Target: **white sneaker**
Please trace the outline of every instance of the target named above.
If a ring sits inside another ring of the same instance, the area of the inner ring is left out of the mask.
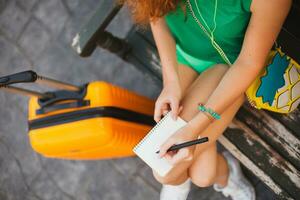
[[[228,163],[229,171],[228,183],[227,186],[223,187],[223,188],[217,184],[214,184],[213,187],[216,191],[220,192],[221,191],[222,192],[224,196],[228,197],[229,196],[234,200],[254,200],[256,199],[255,195],[255,191],[254,188],[248,180],[246,179],[241,170],[238,160],[233,157],[228,151],[224,151],[223,154]]]
[[[179,185],[162,185],[162,187],[160,195],[160,200],[186,200],[190,190],[191,186],[191,181],[189,177],[185,182]]]

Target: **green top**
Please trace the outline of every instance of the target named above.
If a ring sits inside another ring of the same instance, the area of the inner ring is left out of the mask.
[[[175,11],[168,13],[165,17],[166,22],[176,42],[176,51],[183,55],[187,60],[195,58],[207,61],[212,61],[218,63],[225,63],[225,62],[211,43],[207,36],[195,21],[192,15],[186,0],[182,0],[186,3],[186,9],[187,17],[185,22],[184,12],[179,5]],[[251,16],[250,7],[252,0],[218,0],[218,4],[216,16],[216,22],[217,26],[214,33],[215,39],[227,56],[231,63],[234,63],[240,52],[245,32]],[[198,7],[203,17],[212,31],[213,27],[213,20],[215,0],[197,0]],[[195,5],[195,0],[190,0],[194,12],[198,19],[204,27],[206,27],[199,14]]]

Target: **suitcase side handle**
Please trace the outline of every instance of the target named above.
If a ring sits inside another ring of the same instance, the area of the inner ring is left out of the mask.
[[[17,83],[23,83],[34,82],[36,81],[38,77],[36,73],[34,71],[28,70],[30,71],[25,71],[10,75],[2,77],[0,77],[0,86],[6,86]]]

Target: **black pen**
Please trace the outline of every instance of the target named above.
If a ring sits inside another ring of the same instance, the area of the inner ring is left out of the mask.
[[[198,144],[203,143],[208,141],[208,137],[203,137],[205,138],[202,138],[186,142],[180,144],[174,145],[167,150],[167,152],[175,150],[178,150],[182,148],[187,147]],[[159,151],[155,152],[158,153],[159,153]]]

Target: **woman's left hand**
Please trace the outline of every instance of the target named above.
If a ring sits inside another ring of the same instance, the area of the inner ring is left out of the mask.
[[[186,125],[179,129],[170,137],[169,137],[167,141],[165,141],[160,148],[159,156],[161,157],[165,157],[172,165],[175,165],[183,161],[189,161],[193,159],[194,149],[195,151],[195,145],[193,145],[189,147],[182,148],[176,151],[171,151],[167,152],[167,151],[171,146],[185,142],[197,139],[198,138],[198,134],[196,134],[196,131],[194,127],[192,127],[188,122]]]

